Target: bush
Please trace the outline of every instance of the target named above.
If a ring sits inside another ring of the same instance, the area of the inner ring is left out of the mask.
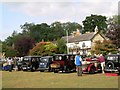
[[[29,55],[40,55],[41,56],[52,55],[56,53],[57,53],[58,50],[57,45],[56,45],[51,42],[41,42],[37,44],[34,48],[30,50]]]

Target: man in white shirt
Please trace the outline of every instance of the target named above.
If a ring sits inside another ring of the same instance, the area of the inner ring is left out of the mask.
[[[8,58],[7,62],[9,70],[9,72],[12,72],[12,65],[13,61],[12,58]]]

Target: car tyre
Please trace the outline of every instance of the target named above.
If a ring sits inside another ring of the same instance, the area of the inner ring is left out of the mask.
[[[105,68],[106,69],[114,69],[114,63],[110,61],[106,63]]]
[[[40,72],[44,72],[44,70],[40,70]]]
[[[91,66],[89,73],[91,74],[95,74],[96,68],[95,66]]]

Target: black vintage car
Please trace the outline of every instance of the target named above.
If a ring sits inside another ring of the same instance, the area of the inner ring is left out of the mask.
[[[50,71],[51,71],[51,69],[50,65],[51,65],[53,60],[53,56],[45,56],[40,58],[42,59],[40,61],[38,70],[41,70],[39,71],[44,72],[45,70]]]
[[[105,63],[105,67],[104,71],[110,73],[119,73],[120,75],[120,54],[110,54],[112,55],[108,55],[106,60]]]
[[[40,60],[41,58],[41,56],[25,56],[23,57],[22,66],[22,70],[24,71],[31,70],[29,71],[34,71],[38,69]]]
[[[55,74],[56,73],[60,71],[65,72],[75,71],[76,69],[76,67],[74,63],[75,59],[74,60],[75,56],[76,55],[70,54],[57,54],[53,56],[53,63],[49,66],[51,66],[52,72],[53,70]]]

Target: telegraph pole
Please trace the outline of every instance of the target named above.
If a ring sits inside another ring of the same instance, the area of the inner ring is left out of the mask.
[[[69,54],[68,42],[68,30],[66,30],[66,35],[67,39],[66,37],[67,41],[67,45],[66,43],[67,49],[67,54]]]

